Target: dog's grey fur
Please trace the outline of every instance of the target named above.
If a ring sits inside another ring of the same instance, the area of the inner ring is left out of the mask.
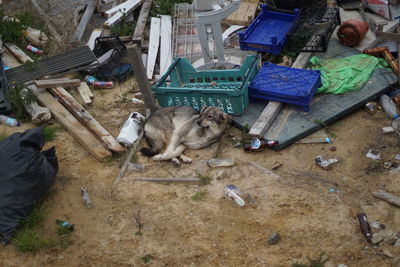
[[[178,156],[184,163],[190,163],[192,160],[183,154],[185,149],[199,149],[204,148],[217,141],[221,138],[231,122],[231,117],[222,111],[217,107],[206,106],[201,109],[200,114],[190,107],[186,106],[179,106],[175,107],[168,107],[159,109],[150,116],[145,125],[144,130],[145,136],[150,148],[142,148],[141,151],[144,155],[151,156],[153,160],[157,161],[168,160],[172,160],[177,161]]]

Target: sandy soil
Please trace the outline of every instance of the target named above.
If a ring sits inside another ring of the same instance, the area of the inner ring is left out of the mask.
[[[170,162],[156,163],[139,155],[138,161],[147,168],[139,174],[130,170],[116,187],[111,186],[119,170],[122,157],[102,164],[98,162],[64,130],[59,131],[56,140],[45,145],[56,147],[60,165],[59,175],[44,204],[48,213],[44,225],[44,235],[53,235],[55,226],[54,219],[65,219],[76,224],[76,230],[72,235],[74,244],[65,249],[51,249],[41,251],[35,254],[18,252],[12,245],[3,247],[0,252],[0,261],[5,266],[140,266],[144,264],[142,257],[148,254],[152,256],[149,266],[287,266],[295,262],[306,262],[307,257],[316,258],[322,251],[331,258],[330,262],[335,264],[344,263],[350,266],[400,266],[399,248],[387,247],[396,258],[390,260],[381,254],[380,249],[370,246],[361,234],[355,217],[358,212],[365,212],[371,222],[378,220],[386,225],[387,229],[399,232],[400,218],[400,209],[372,197],[371,192],[380,188],[399,195],[399,173],[381,168],[384,161],[393,161],[395,154],[400,152],[399,139],[393,136],[381,134],[381,127],[389,125],[389,121],[381,110],[372,115],[360,110],[331,126],[330,130],[337,135],[332,145],[294,145],[282,151],[270,151],[248,154],[230,144],[232,136],[240,137],[241,133],[233,127],[223,139],[221,156],[235,159],[237,163],[235,167],[210,169],[204,162],[216,153],[217,145],[198,151],[187,151],[187,155],[194,159],[194,163],[176,168]],[[142,107],[128,102],[123,103],[118,96],[126,92],[131,96],[134,84],[131,80],[110,91],[95,91],[94,105],[88,109],[112,134],[116,135],[128,114],[134,110],[142,111]],[[128,180],[129,177],[193,177],[199,173],[212,177],[210,185],[160,184]],[[232,182],[246,193],[250,193],[257,202],[243,209],[224,197],[223,188]],[[324,170],[314,164],[314,157],[319,154],[340,159],[339,163],[330,170]],[[81,200],[79,188],[84,185],[89,189],[94,205],[94,209],[86,209]],[[276,161],[282,163],[282,167],[274,171],[280,178],[266,174],[248,163],[255,162],[271,170]],[[364,156],[370,147],[381,151],[382,160],[376,163]],[[267,238],[271,232],[279,232],[283,239],[276,245],[267,244]],[[191,201],[192,194],[204,189],[209,191],[204,201]],[[27,123],[20,128],[11,128],[1,125],[0,132],[20,131],[34,126]],[[138,219],[143,225],[142,234],[138,236]],[[329,193],[328,188],[337,188],[337,192]],[[331,146],[337,147],[337,151],[329,152]]]

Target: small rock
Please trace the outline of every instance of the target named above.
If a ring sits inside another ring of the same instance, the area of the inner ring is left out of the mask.
[[[280,234],[278,233],[273,233],[269,236],[268,240],[268,244],[273,245],[277,244],[280,240]]]
[[[388,249],[384,248],[382,249],[382,253],[386,256],[390,258],[391,258],[395,257],[393,255]]]
[[[396,247],[400,247],[400,236],[395,243],[394,246]]]
[[[340,264],[336,267],[349,267],[345,264]]]
[[[379,230],[385,229],[386,226],[383,224],[377,221],[373,222],[369,225],[373,228],[376,229],[381,229]]]
[[[378,234],[380,233],[374,233],[371,239],[372,244],[376,245],[377,244],[383,241],[383,237],[380,235]]]
[[[387,230],[383,230],[383,231],[376,233],[378,235],[382,237],[384,242],[388,244],[393,245],[396,241],[398,237],[397,233]]]
[[[209,159],[207,163],[208,163],[208,166],[212,168],[219,167],[229,167],[235,165],[235,161],[233,159],[225,158],[211,158],[213,159]]]
[[[281,163],[277,161],[275,161],[275,163],[273,165],[272,170],[275,170],[282,166],[282,163]]]

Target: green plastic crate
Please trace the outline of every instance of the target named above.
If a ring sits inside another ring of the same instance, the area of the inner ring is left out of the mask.
[[[257,55],[251,55],[246,58],[243,65],[240,69],[224,70],[212,70],[198,71],[188,62],[186,58],[175,58],[168,70],[152,88],[156,94],[159,104],[164,107],[169,106],[190,106],[199,111],[202,106],[217,106],[229,114],[236,115],[240,115],[247,107],[249,102],[248,91],[248,86],[257,73],[259,63],[259,59]],[[166,81],[169,76],[171,81]]]

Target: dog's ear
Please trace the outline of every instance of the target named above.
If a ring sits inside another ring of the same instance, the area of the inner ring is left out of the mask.
[[[221,113],[223,114],[220,114],[219,118],[221,122],[223,121],[227,121],[227,124],[230,124],[232,121],[232,117],[229,115],[225,113]]]
[[[204,114],[203,113],[206,109],[208,106],[203,106],[200,111],[200,114]]]

